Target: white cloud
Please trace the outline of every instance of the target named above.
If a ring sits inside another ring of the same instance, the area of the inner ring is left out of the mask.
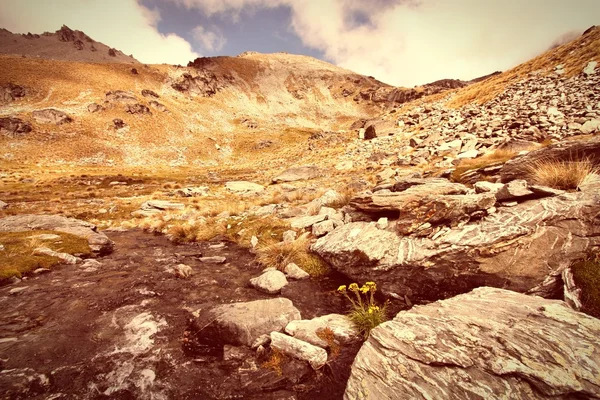
[[[226,38],[219,32],[207,30],[202,26],[197,26],[192,30],[192,34],[195,40],[205,49],[212,52],[216,51],[220,51],[226,43]]]
[[[322,51],[327,59],[338,65],[392,84],[410,86],[445,78],[471,79],[498,70],[506,70],[544,51],[558,38],[567,32],[581,31],[596,23],[600,10],[600,1],[594,0],[484,0],[379,0],[375,1],[337,0],[169,0],[181,5],[197,8],[209,15],[217,13],[239,16],[242,11],[285,6],[291,9],[292,29],[305,45]]]
[[[199,56],[186,40],[174,34],[162,35],[155,26],[161,18],[157,9],[150,10],[134,0],[13,0],[1,0],[0,5],[0,26],[16,33],[40,33],[46,31],[54,32],[64,24],[73,29],[81,30],[93,39],[120,50],[127,54],[131,54],[142,63],[158,63],[185,64]]]

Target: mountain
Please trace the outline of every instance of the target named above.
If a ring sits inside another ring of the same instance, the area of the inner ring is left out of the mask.
[[[42,34],[15,34],[5,29],[0,29],[0,54],[9,54],[32,58],[38,58],[95,63],[117,63],[140,64],[132,55],[126,55],[120,51],[94,40],[81,31],[71,29],[64,25],[54,33],[46,32]]]

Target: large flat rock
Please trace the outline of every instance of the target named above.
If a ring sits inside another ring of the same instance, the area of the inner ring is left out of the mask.
[[[34,230],[53,230],[67,233],[88,239],[90,249],[94,252],[100,254],[106,254],[112,252],[114,244],[106,235],[98,231],[96,226],[88,222],[72,218],[55,215],[21,215],[11,216],[0,219],[0,232],[20,232]]]
[[[400,312],[394,319],[375,328],[355,359],[343,399],[551,399],[600,398],[600,320],[572,310],[563,302],[525,295],[505,290],[486,287],[446,300]]]

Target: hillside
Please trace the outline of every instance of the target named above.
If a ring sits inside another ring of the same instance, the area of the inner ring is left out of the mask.
[[[117,63],[140,64],[133,56],[127,56],[117,49],[111,48],[101,42],[97,42],[81,31],[74,30],[64,25],[54,33],[48,32],[41,34],[15,34],[5,29],[0,29],[0,54],[10,54],[30,58],[39,58],[59,60],[98,63]]]

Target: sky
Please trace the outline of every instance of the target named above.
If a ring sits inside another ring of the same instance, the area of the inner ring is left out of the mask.
[[[572,37],[595,24],[600,24],[600,0],[51,0],[0,0],[0,27],[18,33],[56,31],[64,24],[73,29],[82,30],[93,39],[132,55],[143,63],[186,64],[197,57],[223,55],[234,56],[246,51],[257,51],[263,53],[282,52],[309,55],[390,84],[409,87],[447,78],[469,80],[496,71],[509,69],[541,53],[562,37]]]

